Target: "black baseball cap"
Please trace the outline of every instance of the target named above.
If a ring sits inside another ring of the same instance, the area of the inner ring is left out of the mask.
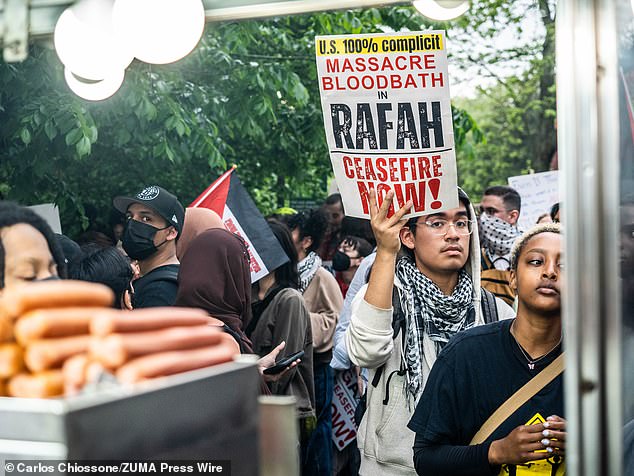
[[[120,212],[125,214],[131,204],[136,203],[142,204],[150,208],[156,212],[162,217],[171,225],[175,227],[180,235],[183,226],[185,213],[183,206],[178,200],[176,196],[159,186],[153,185],[145,188],[133,197],[127,197],[121,196],[114,198],[113,203],[114,207]]]

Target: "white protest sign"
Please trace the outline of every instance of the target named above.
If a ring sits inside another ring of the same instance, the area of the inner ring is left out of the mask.
[[[335,379],[333,388],[332,411],[332,440],[338,450],[342,451],[349,443],[355,439],[357,430],[356,424],[354,418],[355,412],[358,402],[355,396],[357,392],[357,378],[356,373],[351,368],[342,372],[338,372]]]
[[[559,196],[559,182],[558,171],[547,172],[510,177],[508,179],[508,184],[518,192],[521,198],[521,209],[518,225],[520,229],[525,231],[535,225],[539,216],[550,211],[552,205],[560,201]]]
[[[34,205],[28,207],[44,219],[55,233],[61,234],[62,232],[61,224],[60,220],[59,211],[56,205],[52,203],[44,203],[46,204]]]
[[[449,86],[447,53],[444,31],[378,34],[318,36],[316,40],[316,58],[326,136],[334,172],[347,216],[369,218],[369,191],[375,188],[380,205],[387,191],[394,191],[395,210],[411,199],[414,204],[412,217],[458,207],[457,177]]]

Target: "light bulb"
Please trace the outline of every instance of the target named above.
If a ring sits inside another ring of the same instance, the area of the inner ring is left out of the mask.
[[[201,0],[115,0],[114,15],[115,28],[126,41],[135,57],[147,63],[160,64],[167,64],[181,59],[194,49],[202,35],[205,23],[205,11]]]
[[[77,75],[72,72],[69,68],[65,68],[65,79],[70,89],[76,94],[84,99],[92,101],[97,101],[105,99],[113,95],[119,89],[123,82],[125,75],[125,70],[123,69],[115,72],[111,72],[109,76],[102,80],[98,81],[85,81]]]
[[[469,4],[468,0],[463,1],[455,6],[448,8],[441,5],[435,0],[417,0],[413,2],[413,6],[423,15],[433,20],[442,21],[448,21],[457,18],[465,13],[469,8]],[[454,1],[450,4],[455,4],[458,2]]]
[[[114,0],[82,0],[63,12],[56,25],[54,35],[54,42],[57,53],[62,63],[76,74],[84,78],[95,80],[99,80],[111,75],[115,72],[126,68],[133,59],[133,55],[124,44],[115,34],[112,18]]]

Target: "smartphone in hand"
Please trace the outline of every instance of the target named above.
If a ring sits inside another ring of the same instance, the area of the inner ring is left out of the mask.
[[[262,373],[269,375],[274,375],[280,373],[284,370],[295,361],[302,358],[304,356],[304,352],[305,351],[301,350],[288,356],[276,362],[274,366],[264,369]]]

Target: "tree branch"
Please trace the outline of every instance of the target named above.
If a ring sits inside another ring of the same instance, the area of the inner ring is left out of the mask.
[[[551,13],[551,9],[548,0],[538,0],[538,4],[544,26],[547,28],[549,24],[554,23],[554,18]]]
[[[480,64],[475,61],[471,56],[468,56],[468,59],[483,68],[492,77],[496,79],[498,83],[504,87],[507,90],[514,101],[517,101],[517,97],[515,93],[512,88],[508,85],[506,81],[496,73],[489,68],[486,64]]]

